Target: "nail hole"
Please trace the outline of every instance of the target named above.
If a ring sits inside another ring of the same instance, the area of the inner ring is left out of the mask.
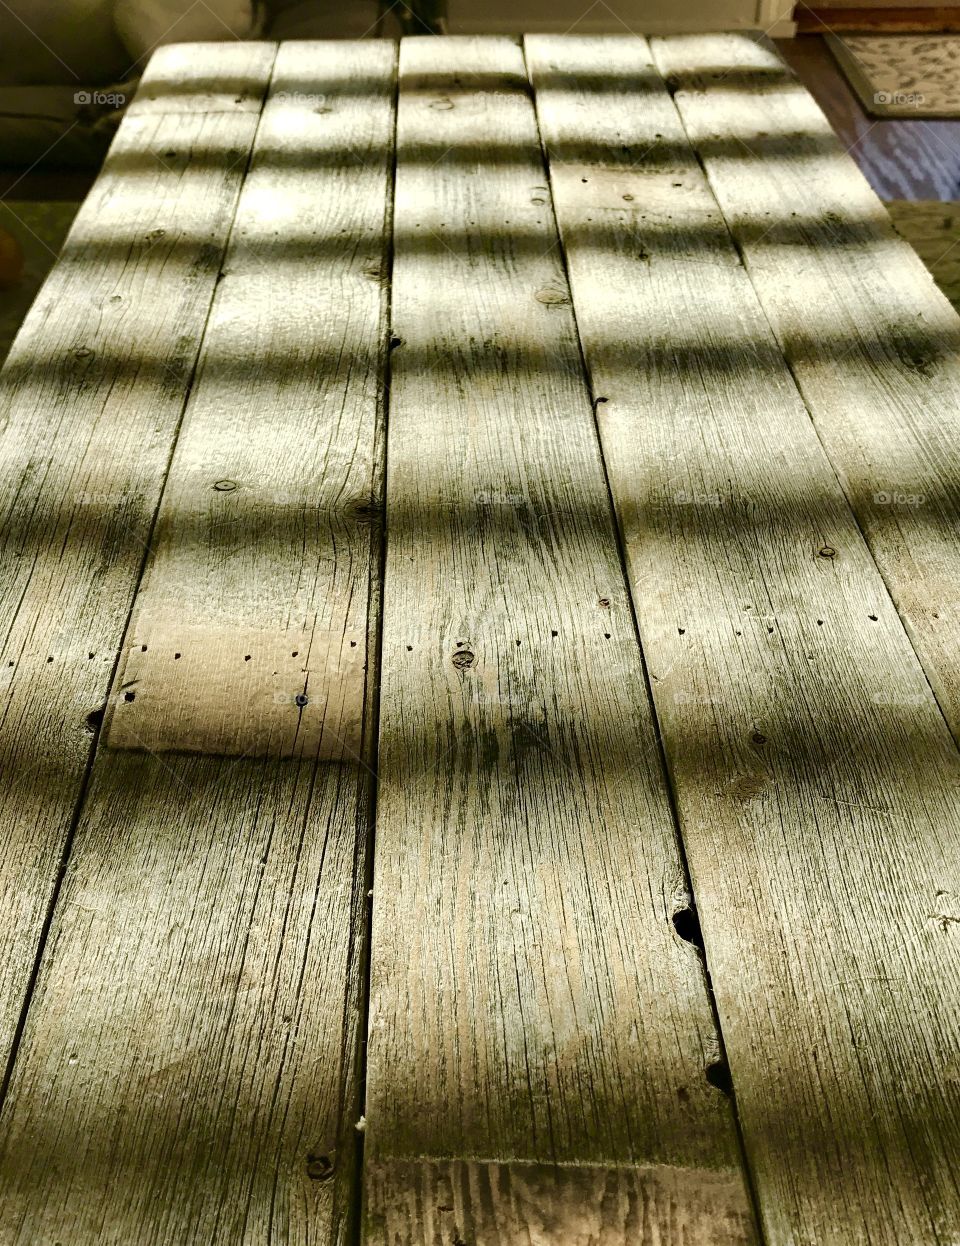
[[[709,1084],[729,1097],[733,1095],[733,1086],[731,1076],[726,1061],[719,1059],[708,1064],[705,1068],[705,1077]]]
[[[306,1163],[307,1176],[312,1180],[326,1181],[334,1174],[334,1163],[331,1157],[324,1154],[319,1155],[312,1153],[308,1153]]]
[[[295,703],[297,706],[302,708],[308,704],[308,698],[306,694],[300,693],[295,698]]]
[[[672,915],[672,922],[676,932],[679,937],[697,948],[702,952],[704,948],[701,929],[698,916],[695,907],[689,902],[674,911]]]
[[[134,691],[128,691],[124,693],[124,701],[129,703],[134,701],[136,695]]]

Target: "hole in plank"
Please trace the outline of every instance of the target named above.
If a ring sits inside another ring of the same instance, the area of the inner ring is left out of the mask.
[[[722,1093],[729,1097],[733,1097],[733,1085],[729,1069],[725,1060],[718,1059],[708,1064],[705,1068],[705,1076],[708,1083]]]
[[[704,947],[702,933],[697,912],[692,903],[687,903],[673,912],[672,921],[675,931],[680,938],[697,948],[700,952],[704,952]]]

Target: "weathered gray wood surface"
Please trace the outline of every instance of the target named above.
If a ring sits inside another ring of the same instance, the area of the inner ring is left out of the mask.
[[[960,541],[960,320],[912,248],[897,236],[885,211],[811,97],[768,45],[744,35],[653,41],[654,57],[677,87],[675,101],[786,358],[956,737],[960,741]]]
[[[176,43],[161,47],[152,56],[142,76],[134,98],[127,110],[127,115],[174,114],[260,112],[265,84],[269,80],[277,46],[269,42],[247,43],[237,41],[218,43],[214,51],[209,43]]]
[[[348,1241],[355,1186],[370,772],[358,759],[324,760],[338,681],[318,662],[314,646],[357,648],[362,697],[370,579],[380,538],[373,518],[381,484],[380,408],[386,343],[384,268],[396,48],[374,41],[347,45],[290,43],[280,49],[215,300],[194,387],[162,502],[150,559],[125,643],[135,654],[118,673],[111,703],[146,709],[135,722],[154,745],[158,717],[185,755],[136,749],[136,727],[126,726],[119,751],[101,744],[22,1041],[0,1129],[0,1241],[14,1243],[322,1243]],[[308,722],[312,713],[326,714],[324,730],[303,730],[292,751],[262,723]],[[228,747],[213,728],[225,713],[237,719]],[[268,660],[275,659],[292,682],[277,687]]]
[[[947,1243],[960,1236],[957,1172],[960,1071],[960,872],[957,756],[953,741],[790,376],[665,88],[642,40],[527,38],[526,46],[580,327],[649,670],[766,1240],[772,1243]],[[807,307],[808,340],[815,346],[820,306]],[[754,161],[741,159],[745,195]]]
[[[382,1209],[372,1224],[368,1222],[367,1242],[389,1242],[391,1246],[441,1246],[465,1242],[473,1246],[598,1246],[644,1246],[662,1243],[725,1244],[746,1241],[743,1207],[731,1188],[730,1171],[671,1164],[568,1164],[418,1159],[365,1167],[367,1204]]]
[[[368,1053],[365,1222],[368,1242],[626,1241],[745,1242],[752,1234],[728,1101],[704,1077],[718,1050],[697,952],[671,926],[684,885],[555,230],[521,50],[509,40],[410,40],[401,45],[396,196],[380,747]],[[552,1209],[550,1236],[535,1236],[536,1216],[516,1209],[547,1185]],[[608,1187],[615,1194],[588,1213],[580,1200]],[[625,1232],[643,1206],[645,1238]],[[444,1157],[469,1157],[479,1163],[445,1165]]]
[[[95,188],[77,216],[59,261],[37,298],[0,374],[0,610],[2,618],[0,758],[0,1060],[6,1063],[93,742],[88,715],[102,708],[131,604],[257,121],[255,113],[232,116],[135,116],[124,121]],[[269,70],[260,50],[246,50],[264,93]]]
[[[213,292],[274,53],[267,44],[165,52],[153,62],[104,173],[2,373],[0,605],[4,615],[0,897],[0,1038],[9,1052],[95,736],[143,559],[147,559],[0,1121],[0,1243],[346,1243],[354,1230],[359,1112],[366,1112],[365,1240],[385,1244],[747,1243],[753,1234],[731,1105],[717,1089],[719,1046],[698,953],[676,932],[696,932],[604,475],[608,470],[766,1240],[796,1246],[959,1241],[960,789],[956,748],[909,640],[958,727],[956,497],[957,324],[838,151],[820,115],[763,46],[739,37],[658,41],[688,135],[642,40],[526,41],[552,172],[548,187],[523,55],[511,40],[411,40],[402,45],[394,291],[386,282],[396,49],[387,44],[289,45],[280,51],[216,297]],[[371,773],[386,343],[391,349],[383,688],[367,1088],[361,1086]],[[151,525],[212,298],[214,308],[152,541]],[[901,613],[893,604],[826,456],[832,460]],[[559,211],[575,309],[552,216]]]

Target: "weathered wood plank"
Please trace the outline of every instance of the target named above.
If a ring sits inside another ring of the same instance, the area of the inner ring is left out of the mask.
[[[86,717],[104,704],[213,293],[257,117],[200,116],[126,118],[98,181],[76,219],[61,256],[28,315],[0,377],[0,685],[3,700],[0,739],[0,1060],[6,1062],[94,738]]]
[[[652,50],[661,68],[677,85],[675,100],[766,313],[953,731],[960,738],[960,428],[953,415],[960,407],[960,320],[911,247],[897,236],[882,205],[835,138],[819,108],[766,43],[735,35],[656,41]]]
[[[440,1246],[468,1242],[473,1246],[523,1246],[530,1242],[550,1246],[611,1246],[666,1242],[726,1244],[745,1240],[740,1175],[714,1168],[656,1165],[496,1163],[479,1160],[413,1160],[366,1166],[368,1205],[377,1209],[367,1223],[367,1240],[388,1242],[393,1246]]]
[[[371,41],[352,45],[295,43],[281,46],[217,292],[194,386],[161,505],[150,559],[125,643],[128,652],[110,701],[144,690],[145,714],[136,721],[154,743],[156,718],[176,729],[169,701],[186,697],[186,733],[176,744],[190,755],[136,751],[129,728],[121,750],[100,746],[14,1071],[0,1134],[0,1240],[11,1242],[325,1243],[349,1241],[356,1158],[370,772],[357,760],[317,761],[331,717],[287,758],[228,756],[265,715],[303,722],[324,710],[323,675],[311,647],[355,642],[365,663],[371,572],[378,564],[378,524],[370,522],[380,488],[382,374],[387,344],[382,272],[394,117],[395,45]],[[242,697],[245,647],[254,661],[299,650],[289,692],[306,691],[308,704],[276,700],[270,683]],[[229,747],[192,727],[228,718]],[[189,663],[186,680],[165,670]]]
[[[960,1192],[957,1187],[960,973],[955,943],[960,907],[958,764],[954,743],[788,371],[672,103],[642,40],[527,38],[526,47],[586,361],[596,394],[602,443],[626,546],[628,567],[760,1214],[770,1243],[946,1243],[960,1234]],[[808,308],[808,333],[814,341],[819,307]]]
[[[218,43],[176,43],[161,47],[151,56],[126,115],[161,114],[165,113],[194,114],[198,112],[260,112],[265,83],[269,78],[276,50],[275,45],[267,42],[236,42]]]
[[[594,1230],[612,1244],[639,1240],[629,1231],[643,1199],[646,1241],[746,1242],[753,1236],[729,1103],[704,1077],[718,1047],[697,953],[676,935],[670,918],[685,896],[682,871],[553,220],[521,50],[508,39],[412,39],[401,43],[395,214],[383,661],[365,1148],[365,1226],[368,1242],[580,1240]],[[549,1167],[553,1228],[543,1237],[518,1190]],[[618,1191],[588,1216],[578,1202],[588,1189]],[[459,1187],[449,1200],[437,1193],[451,1181]]]

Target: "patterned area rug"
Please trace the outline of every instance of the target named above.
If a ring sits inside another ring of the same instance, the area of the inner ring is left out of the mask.
[[[960,34],[892,35],[852,34],[826,36],[832,52],[867,111],[874,116],[907,118],[960,117]]]

